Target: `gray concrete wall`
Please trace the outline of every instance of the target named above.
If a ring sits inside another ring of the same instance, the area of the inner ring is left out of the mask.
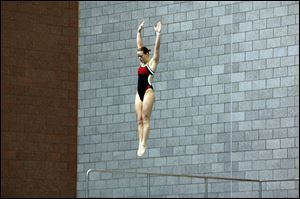
[[[77,197],[84,196],[85,174],[88,169],[122,169],[130,171],[143,171],[221,176],[257,179],[282,179],[299,177],[299,3],[295,1],[250,1],[246,2],[198,1],[192,2],[178,1],[122,2],[113,1],[90,2],[80,2],[80,17],[79,60],[80,64],[79,79],[78,176]],[[135,156],[138,147],[137,134],[137,126],[134,105],[137,83],[136,30],[141,20],[145,20],[144,44],[153,49],[155,38],[153,27],[157,21],[162,21],[161,46],[161,57],[156,74],[154,84],[156,99],[151,120],[151,133],[149,139],[149,149],[142,158]],[[146,178],[142,176],[99,174],[93,173],[89,186],[90,196],[101,197],[146,197]],[[204,180],[169,177],[151,177],[151,197],[204,197]],[[258,184],[220,181],[209,181],[209,197],[258,197]],[[263,197],[299,197],[299,184],[294,182],[274,182],[263,184]]]

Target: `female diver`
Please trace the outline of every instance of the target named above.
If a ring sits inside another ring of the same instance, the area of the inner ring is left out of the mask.
[[[143,156],[146,150],[147,146],[147,140],[149,136],[150,130],[150,119],[153,106],[155,99],[155,95],[154,90],[152,86],[153,76],[157,68],[159,61],[160,36],[161,28],[161,22],[158,22],[154,28],[156,34],[156,38],[154,50],[154,54],[152,58],[150,58],[150,49],[149,49],[143,45],[142,37],[141,32],[144,27],[144,20],[139,26],[137,32],[137,55],[140,62],[140,65],[138,69],[138,82],[137,91],[135,99],[135,109],[137,116],[138,127],[139,145],[137,153],[138,156]]]

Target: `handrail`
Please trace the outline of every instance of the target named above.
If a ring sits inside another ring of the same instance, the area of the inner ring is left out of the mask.
[[[117,173],[138,174],[143,175],[147,175],[147,188],[148,186],[147,192],[147,196],[149,199],[150,195],[150,176],[164,176],[183,177],[196,178],[200,178],[205,180],[205,197],[208,197],[208,187],[207,185],[208,181],[206,180],[210,179],[227,180],[240,181],[255,182],[259,183],[259,196],[261,199],[262,195],[262,183],[264,182],[285,181],[299,181],[299,178],[291,179],[287,179],[267,180],[250,179],[240,178],[227,177],[207,176],[197,175],[177,174],[160,173],[148,172],[135,172],[119,170],[101,169],[88,169],[86,173],[86,187],[85,194],[86,198],[89,197],[88,188],[89,174],[92,172],[102,172]]]

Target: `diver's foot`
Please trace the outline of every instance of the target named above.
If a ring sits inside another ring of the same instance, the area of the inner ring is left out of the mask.
[[[142,156],[141,152],[141,148],[142,144],[140,142],[139,145],[137,153],[137,156]]]
[[[138,152],[138,156],[143,156],[147,148],[147,144],[141,144],[141,147]]]

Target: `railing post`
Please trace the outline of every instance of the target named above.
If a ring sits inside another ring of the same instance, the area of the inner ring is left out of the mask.
[[[147,198],[150,198],[150,174],[147,174]]]
[[[262,181],[259,181],[259,198],[262,198]]]
[[[89,174],[92,170],[93,169],[89,169],[86,174],[86,179],[85,192],[85,197],[88,198],[89,197],[88,188],[89,178]]]
[[[208,179],[206,178],[204,178],[205,184],[205,193],[204,197],[207,198],[208,198]]]

